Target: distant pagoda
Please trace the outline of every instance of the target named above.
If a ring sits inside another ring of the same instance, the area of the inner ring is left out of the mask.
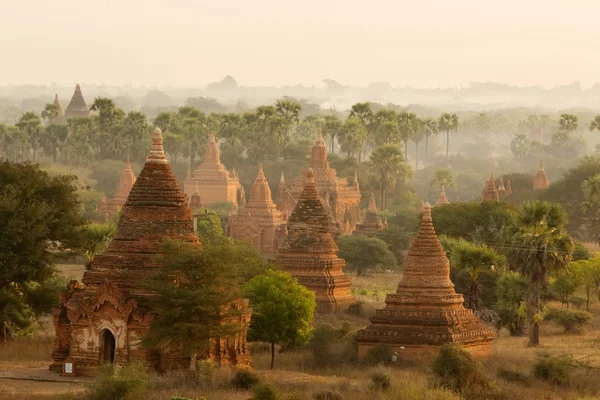
[[[373,194],[371,194],[369,203],[366,215],[362,222],[356,226],[354,234],[359,235],[367,235],[375,233],[384,230],[385,226],[380,219],[376,205],[375,199]]]
[[[117,214],[118,212],[126,202],[130,192],[136,181],[136,177],[131,168],[130,158],[128,157],[125,169],[121,175],[118,188],[114,195],[113,199],[106,201],[105,196],[99,205],[98,210],[102,214],[106,214],[110,216]]]
[[[482,194],[482,200],[485,201],[499,201],[499,196],[493,177],[492,173],[490,172],[484,188]]]
[[[359,357],[364,357],[370,349],[376,346],[389,346],[403,359],[417,359],[436,356],[440,346],[446,343],[455,343],[467,350],[479,355],[488,355],[491,351],[491,343],[495,336],[491,330],[482,325],[471,309],[465,309],[463,305],[463,294],[457,294],[451,281],[449,261],[434,230],[432,222],[430,205],[426,202],[419,233],[412,243],[405,261],[402,278],[398,285],[396,293],[386,295],[385,308],[376,310],[375,316],[370,319],[371,324],[365,329],[359,331],[357,337]]]
[[[278,261],[283,267],[303,285],[314,292],[316,296],[318,312],[336,312],[345,309],[354,300],[350,292],[350,279],[343,273],[344,261],[337,256],[338,248],[331,236],[330,229],[330,214],[323,205],[316,188],[313,171],[310,167],[306,172],[306,179],[303,190],[299,197],[297,204],[288,221],[288,235],[280,246]]]
[[[73,95],[69,103],[65,112],[65,116],[67,120],[74,118],[85,118],[89,117],[90,113],[89,109],[85,100],[82,94],[80,84],[77,84]]]
[[[543,161],[540,161],[539,168],[535,177],[534,180],[533,186],[534,190],[538,191],[547,189],[549,185],[548,177],[547,176],[543,166]]]
[[[53,104],[57,107],[58,115],[50,120],[49,123],[58,125],[62,125],[66,123],[65,113],[59,101],[58,96],[56,93],[55,96]]]
[[[450,204],[446,196],[445,190],[445,186],[443,185],[441,185],[439,198],[435,204],[437,206],[441,205]]]

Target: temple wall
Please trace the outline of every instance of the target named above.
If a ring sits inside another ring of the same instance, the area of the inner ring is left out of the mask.
[[[405,361],[409,361],[417,363],[429,363],[438,355],[441,346],[412,345],[399,346],[392,343],[386,343],[385,345],[390,347],[393,351],[397,353],[399,362]],[[467,345],[460,344],[461,349],[465,350],[475,357],[480,358],[489,357],[492,353],[492,347],[490,342]],[[382,343],[360,343],[358,346],[358,358],[361,359],[365,357],[370,349],[382,345]]]
[[[237,205],[237,188],[235,184],[221,184],[217,183],[213,184],[209,184],[198,182],[197,187],[202,200],[202,205],[207,206],[213,205],[216,203],[229,201]],[[184,184],[184,192],[190,200],[196,190],[196,181],[193,181],[193,184]]]

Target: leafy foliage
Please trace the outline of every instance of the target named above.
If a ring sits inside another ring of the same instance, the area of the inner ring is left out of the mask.
[[[387,269],[393,269],[397,263],[395,256],[388,248],[387,244],[381,239],[374,237],[347,235],[340,236],[337,242],[339,249],[338,256],[347,261],[347,267],[355,271],[359,276],[367,271],[377,267],[381,267]]]
[[[440,380],[443,386],[460,393],[465,393],[477,386],[486,384],[479,370],[476,362],[469,353],[462,349],[457,344],[444,344],[440,349],[438,356],[434,360],[432,366],[433,371]]]
[[[525,300],[527,289],[527,281],[517,272],[510,271],[501,275],[496,282],[495,291],[497,300],[494,309],[500,318],[498,322],[498,328],[503,327],[507,328],[511,336],[519,336],[524,334],[527,322],[523,315],[519,315],[519,307]]]
[[[113,400],[117,399],[128,400],[140,400],[146,398],[146,390],[148,383],[148,375],[145,365],[138,363],[132,363],[123,366],[118,369],[112,364],[105,364],[99,368],[96,378],[89,391],[89,395],[92,400]]]
[[[545,319],[549,321],[553,321],[560,325],[564,328],[565,333],[575,333],[579,331],[583,325],[589,322],[592,318],[592,314],[586,311],[578,310],[556,309],[551,309],[545,314]]]

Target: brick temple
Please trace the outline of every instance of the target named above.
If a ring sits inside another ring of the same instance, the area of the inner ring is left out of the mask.
[[[184,192],[190,200],[195,191],[197,186],[204,206],[210,206],[220,202],[229,202],[233,203],[235,209],[245,206],[245,195],[244,190],[235,171],[229,172],[221,162],[219,147],[213,132],[211,133],[209,139],[204,155],[203,161],[193,173],[190,171],[184,182]]]
[[[386,228],[385,224],[380,219],[376,205],[375,199],[373,193],[371,195],[366,215],[362,222],[356,226],[356,231],[355,229],[354,234],[359,235],[368,235],[382,231]]]
[[[445,191],[445,186],[441,184],[439,197],[435,205],[436,206],[450,204],[450,203],[447,198]]]
[[[484,326],[470,309],[465,309],[463,305],[463,294],[457,294],[451,281],[449,261],[434,230],[432,222],[430,204],[426,203],[424,209],[421,228],[417,236],[412,243],[404,263],[403,275],[395,294],[387,294],[385,307],[376,311],[375,316],[370,319],[371,324],[365,329],[358,332],[357,338],[359,357],[365,356],[370,349],[379,345],[390,346],[401,358],[412,359],[435,356],[440,346],[446,343],[455,343],[474,354],[485,355],[491,353],[491,342],[495,337],[492,331]]]
[[[282,215],[273,201],[270,189],[261,164],[259,168],[258,174],[253,184],[250,194],[250,198],[245,207],[239,210],[237,215],[232,215],[229,220],[229,235],[234,238],[246,240],[252,243],[258,249],[268,256],[276,256],[279,244],[285,235],[285,223],[281,216]]]
[[[58,125],[62,125],[66,123],[65,113],[59,101],[58,96],[56,93],[55,96],[53,104],[57,107],[58,115],[50,120],[49,123]]]
[[[543,161],[540,161],[539,168],[534,179],[533,186],[534,190],[538,191],[547,189],[549,185],[548,177],[547,176],[545,170],[543,166]]]
[[[200,248],[201,244],[193,230],[192,213],[166,159],[163,149],[161,131],[157,127],[152,138],[152,149],[122,209],[116,233],[106,250],[96,256],[85,273],[81,283],[73,280],[59,297],[59,305],[52,308],[56,335],[50,370],[60,372],[66,360],[74,364],[75,375],[94,375],[98,366],[103,363],[123,364],[135,360],[143,360],[159,370],[189,368],[191,358],[172,350],[150,351],[140,343],[149,328],[154,315],[146,300],[154,294],[147,292],[142,283],[147,274],[160,267],[159,243],[166,237],[182,240]],[[242,313],[240,317],[240,330],[228,340],[214,339],[205,357],[213,358],[221,364],[249,364],[249,355],[246,350],[245,337],[250,314]]]
[[[488,176],[488,179],[485,184],[482,194],[482,200],[485,201],[499,201],[499,196],[492,173],[490,172]]]
[[[110,216],[116,215],[126,202],[130,192],[136,181],[136,177],[132,170],[129,156],[126,165],[119,181],[119,186],[112,199],[108,200],[104,196],[101,201],[98,209],[98,213]]]
[[[302,170],[301,174],[298,178],[294,179],[289,187],[289,193],[296,203],[297,202],[304,188],[304,184],[308,169],[312,169],[318,194],[323,201],[327,198],[329,199],[328,203],[335,221],[340,227],[345,226],[345,216],[347,209],[350,216],[348,223],[351,227],[351,231],[343,233],[349,234],[360,220],[360,205],[361,195],[357,177],[355,174],[354,183],[350,186],[345,178],[338,178],[336,170],[331,168],[327,159],[327,150],[321,132],[319,132],[319,136],[311,149],[311,158],[309,167]],[[281,204],[280,210],[284,210]]]
[[[288,235],[279,247],[279,253],[278,262],[303,285],[314,292],[316,296],[317,308],[318,312],[336,312],[345,309],[354,300],[350,292],[350,279],[343,273],[344,261],[337,256],[338,248],[333,239],[330,232],[330,214],[325,208],[318,194],[313,171],[310,167],[306,172],[306,179],[303,190],[291,215],[288,222]]]
[[[89,117],[90,113],[89,109],[85,100],[83,96],[80,84],[77,84],[73,95],[65,111],[65,116],[67,120],[74,118],[85,118]]]

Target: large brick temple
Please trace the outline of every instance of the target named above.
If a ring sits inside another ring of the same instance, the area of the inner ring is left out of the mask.
[[[404,269],[402,278],[398,285],[396,293],[386,295],[385,308],[377,310],[375,316],[370,319],[371,324],[365,329],[358,332],[357,338],[359,357],[365,356],[370,349],[379,345],[390,346],[400,358],[411,359],[428,358],[437,354],[440,346],[446,343],[455,343],[476,355],[488,355],[491,351],[491,342],[495,337],[492,331],[483,325],[471,309],[465,309],[463,305],[463,295],[456,293],[449,276],[450,270],[449,261],[434,230],[431,215],[431,207],[428,202],[424,207],[422,223],[419,233],[411,245],[404,263]]]
[[[152,149],[122,209],[116,234],[105,251],[96,256],[85,273],[82,282],[70,281],[67,290],[59,295],[59,305],[53,308],[53,313],[56,336],[50,369],[60,373],[66,360],[74,364],[75,375],[94,375],[98,366],[104,362],[124,363],[134,360],[143,360],[159,370],[189,368],[191,358],[172,350],[150,351],[140,343],[149,328],[154,315],[147,299],[154,295],[145,289],[142,282],[149,272],[160,267],[159,243],[166,237],[182,240],[201,248],[201,244],[193,231],[192,214],[186,203],[185,197],[171,170],[163,150],[161,130],[156,128],[152,138]],[[246,349],[245,338],[249,314],[241,313],[238,333],[227,340],[215,339],[205,355],[223,364],[249,364],[249,355]]]
[[[90,111],[84,98],[82,92],[80,84],[77,84],[73,95],[65,111],[65,115],[66,119],[79,118],[86,118],[90,116]]]
[[[350,280],[343,272],[344,260],[337,256],[338,248],[333,239],[330,232],[330,213],[324,206],[318,194],[313,171],[310,167],[306,172],[306,179],[303,190],[293,211],[288,221],[288,235],[279,247],[279,253],[278,262],[283,266],[285,271],[297,278],[300,284],[315,292],[318,312],[334,312],[341,311],[354,301],[350,291]]]
[[[268,256],[275,256],[278,250],[279,244],[285,235],[285,223],[281,216],[282,215],[273,201],[271,192],[261,164],[256,178],[251,189],[249,200],[244,208],[239,209],[237,214],[230,217],[228,229],[230,236],[237,239],[241,239],[249,241],[258,249]]]
[[[302,170],[301,175],[292,181],[289,189],[289,193],[296,202],[297,202],[304,188],[304,184],[308,169],[312,169],[318,194],[323,201],[328,200],[328,205],[334,218],[334,222],[341,227],[348,225],[350,227],[349,231],[344,231],[343,234],[350,234],[354,229],[355,225],[359,223],[360,219],[360,206],[361,194],[357,177],[355,176],[353,184],[350,186],[345,178],[338,178],[336,170],[330,167],[327,157],[327,150],[321,131],[311,150],[311,158],[309,167]],[[285,186],[280,186],[281,193],[277,196],[283,199],[280,205],[280,210],[284,213],[285,199]]]
[[[220,159],[220,153],[217,141],[213,133],[211,133],[209,139],[204,155],[203,161],[193,173],[190,170],[184,182],[184,192],[190,200],[192,195],[198,190],[204,206],[210,206],[220,202],[229,202],[233,203],[235,209],[244,206],[246,201],[244,190],[235,171],[227,171]]]

